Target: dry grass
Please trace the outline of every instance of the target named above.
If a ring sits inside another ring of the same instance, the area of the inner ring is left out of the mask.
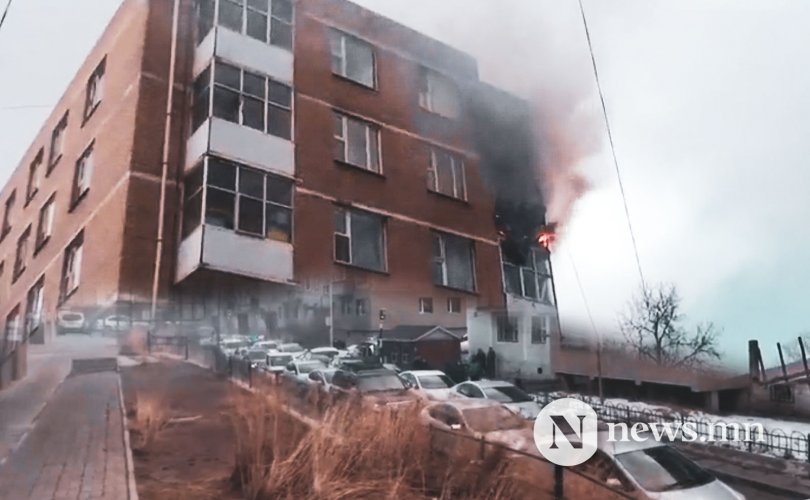
[[[244,396],[236,405],[237,410],[233,418],[236,440],[236,463],[233,479],[245,498],[251,500],[307,498],[321,500],[336,500],[366,498],[404,500],[434,498],[526,498],[525,482],[516,479],[516,472],[500,452],[489,453],[483,461],[438,459],[432,451],[430,433],[418,420],[419,407],[413,407],[395,412],[373,410],[360,404],[340,404],[330,407],[319,424],[312,427],[287,412],[283,394],[278,391],[271,391],[262,395]]]
[[[160,431],[165,427],[168,422],[170,417],[167,403],[164,397],[153,392],[145,393],[139,391],[136,395],[134,410],[134,416],[130,424],[130,429],[137,437],[137,443],[134,447],[141,450],[147,447],[157,436]]]

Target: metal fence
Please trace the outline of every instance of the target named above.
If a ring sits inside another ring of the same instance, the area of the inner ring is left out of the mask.
[[[737,432],[749,423],[734,422],[721,419],[708,419],[671,411],[635,408],[621,403],[601,402],[598,398],[581,395],[570,395],[564,397],[572,397],[588,403],[603,420],[613,423],[625,423],[629,425],[639,422],[648,424],[652,423],[671,424],[681,429],[686,424],[695,429],[696,437],[695,443],[716,446],[721,446],[753,453],[763,453],[782,458],[810,461],[810,433],[805,434],[797,431],[787,432],[778,428],[762,428],[761,432],[755,428],[749,427],[750,432],[732,435],[733,440],[717,439],[718,431],[728,436],[732,432]],[[554,400],[563,397],[547,393],[541,393],[537,395],[539,403],[544,406]]]

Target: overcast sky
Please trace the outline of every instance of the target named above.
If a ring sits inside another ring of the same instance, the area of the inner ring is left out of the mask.
[[[810,3],[798,0],[612,0],[584,1],[643,269],[648,282],[672,282],[679,287],[689,322],[712,321],[725,328],[721,346],[729,359],[739,363],[745,360],[747,339],[760,338],[765,356],[774,361],[776,340],[788,340],[810,327],[810,103],[810,33]],[[358,0],[361,4],[478,56],[483,79],[531,99],[539,109],[551,110],[567,142],[581,157],[577,166],[589,180],[592,188],[578,201],[553,260],[563,325],[588,324],[584,303],[572,271],[575,264],[597,326],[605,332],[616,331],[616,318],[638,286],[639,281],[615,173],[608,151],[578,4],[570,0]],[[14,3],[0,34],[0,176],[7,178],[48,114],[49,108],[12,108],[54,104],[120,2],[116,0],[28,0]]]

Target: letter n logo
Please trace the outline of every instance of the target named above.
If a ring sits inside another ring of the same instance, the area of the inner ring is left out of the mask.
[[[556,449],[560,446],[557,445],[557,436],[558,430],[574,449],[582,449],[583,445],[582,439],[584,432],[584,420],[587,415],[576,415],[578,422],[578,432],[564,416],[558,415],[550,415],[552,426],[552,441],[549,448]],[[576,439],[572,441],[571,436],[576,435]]]

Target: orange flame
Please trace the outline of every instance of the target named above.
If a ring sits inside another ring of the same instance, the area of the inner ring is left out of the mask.
[[[542,228],[538,234],[537,239],[538,243],[547,251],[550,252],[555,242],[557,237],[555,224],[548,224]]]

